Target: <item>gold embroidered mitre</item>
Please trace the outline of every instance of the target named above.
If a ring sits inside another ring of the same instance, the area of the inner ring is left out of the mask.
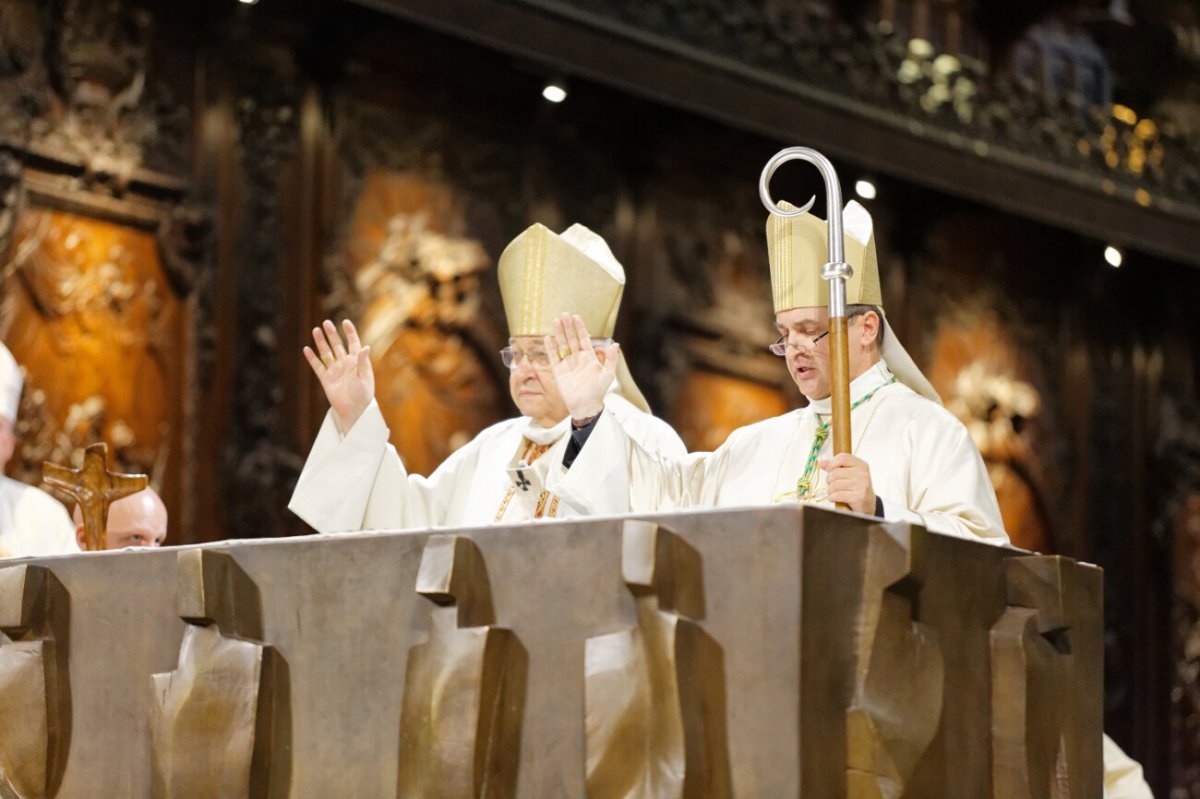
[[[828,227],[826,222],[808,212],[795,217],[783,217],[776,214],[769,214],[766,229],[775,313],[795,308],[827,306],[829,298],[828,282],[821,277],[822,266],[829,261]],[[852,200],[843,211],[844,259],[853,269],[853,274],[846,284],[846,301],[848,305],[865,304],[883,307],[871,217],[864,207]],[[795,207],[783,201],[780,206],[787,211]]]
[[[510,336],[550,335],[553,320],[565,312],[581,315],[591,336],[612,337],[625,283],[624,271],[601,237],[582,225],[574,224],[560,235],[539,224],[534,224],[512,241],[499,257],[498,276]]]
[[[766,229],[775,313],[797,308],[827,307],[829,303],[829,284],[821,275],[822,268],[829,260],[827,222],[807,213],[794,217],[782,217],[776,214],[769,214]],[[856,201],[850,201],[843,210],[844,259],[853,269],[853,275],[846,283],[846,305],[870,305],[878,307],[883,314],[880,356],[898,379],[919,394],[940,404],[940,397],[900,342],[889,324],[883,307],[872,220],[866,209]],[[781,201],[780,207],[789,210],[796,207]]]

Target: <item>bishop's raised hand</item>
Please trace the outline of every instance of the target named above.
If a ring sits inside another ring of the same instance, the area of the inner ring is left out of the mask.
[[[559,392],[573,419],[578,420],[594,417],[602,411],[604,398],[615,377],[619,354],[619,345],[615,343],[609,347],[597,350],[593,345],[581,316],[564,313],[553,323],[553,335],[545,337],[545,346]]]
[[[321,327],[312,330],[316,351],[306,346],[302,351],[320,382],[332,409],[336,426],[345,435],[374,399],[375,384],[369,349],[361,344],[355,327],[350,320],[344,320],[342,325],[346,340],[345,345],[332,321],[326,319]]]

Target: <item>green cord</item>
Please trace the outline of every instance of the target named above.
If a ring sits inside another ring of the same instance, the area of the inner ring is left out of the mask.
[[[831,421],[820,422],[815,434],[814,441],[807,460],[803,476],[797,480],[795,492],[787,492],[776,497],[776,501],[793,495],[799,499],[811,499],[816,475],[817,459],[822,446],[829,436]],[[852,411],[871,399],[881,389],[896,382],[894,375],[890,380],[869,392],[851,405]]]

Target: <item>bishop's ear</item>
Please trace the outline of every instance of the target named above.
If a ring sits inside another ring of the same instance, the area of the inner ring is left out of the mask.
[[[880,341],[880,334],[882,326],[882,321],[878,313],[872,310],[862,314],[858,317],[861,335],[861,341],[864,346],[868,346],[872,344],[878,345]]]

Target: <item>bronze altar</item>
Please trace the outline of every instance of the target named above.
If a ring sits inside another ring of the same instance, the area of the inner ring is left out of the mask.
[[[1101,570],[1071,561],[929,534],[920,528],[798,506],[401,533],[365,533],[7,561],[0,568],[0,796],[529,797],[964,797],[1093,799],[1101,794],[1102,664]]]

